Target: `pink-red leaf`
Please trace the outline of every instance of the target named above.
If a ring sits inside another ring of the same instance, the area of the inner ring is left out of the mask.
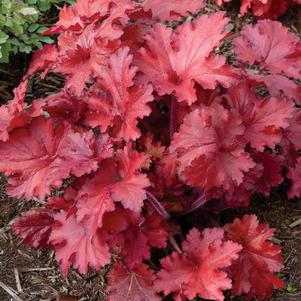
[[[14,196],[29,199],[35,196],[42,199],[54,189],[60,187],[63,180],[71,174],[77,176],[81,176],[92,171],[97,169],[98,163],[95,153],[95,146],[92,132],[75,132],[67,122],[57,122],[51,119],[46,119],[41,117],[34,120],[26,128],[16,129],[11,134],[9,142],[6,143],[0,142],[0,171],[5,172],[8,177],[8,185],[7,189],[8,193]]]
[[[179,133],[175,134],[170,150],[172,152],[176,152],[180,165],[178,171],[180,175],[187,184],[194,186],[201,187],[208,190],[213,187],[222,187],[229,189],[236,185],[242,184],[244,172],[255,166],[248,154],[244,151],[245,141],[243,138],[245,128],[241,120],[238,115],[225,109],[219,105],[209,107],[203,107],[196,109],[185,117],[184,121],[180,129]]]
[[[125,208],[128,208],[139,213],[143,205],[143,202],[146,197],[145,188],[150,185],[147,176],[138,172],[146,160],[146,156],[141,153],[131,151],[127,148],[123,151],[119,151],[115,158],[107,159],[102,161],[98,171],[93,178],[87,180],[80,191],[77,197],[77,217],[79,221],[85,220],[89,225],[89,232],[93,234],[98,228],[102,226],[102,220],[104,213],[115,209],[114,202],[121,202]]]
[[[37,248],[41,248],[50,246],[49,242],[49,238],[54,222],[53,214],[52,211],[44,208],[34,209],[26,212],[22,216],[15,219],[12,223],[12,228],[14,233],[22,238],[24,243],[32,247]]]
[[[102,131],[105,131],[109,125],[114,124],[114,136],[121,139],[130,140],[135,140],[140,137],[141,133],[137,126],[138,120],[150,114],[151,110],[147,103],[153,101],[152,88],[150,85],[134,85],[134,78],[136,74],[137,68],[132,66],[133,56],[129,54],[130,49],[127,47],[120,49],[109,58],[108,67],[98,69],[100,79],[99,84],[103,91],[99,96],[93,95],[87,98],[87,103],[90,110],[87,116],[87,123],[92,126],[99,125]]]
[[[188,234],[183,244],[183,254],[173,253],[169,256],[161,260],[162,270],[158,272],[155,286],[157,291],[163,291],[166,296],[173,291],[179,296],[185,296],[189,299],[193,299],[198,295],[203,298],[208,299],[212,299],[220,301],[225,300],[222,291],[231,288],[231,281],[223,269],[230,266],[233,260],[237,259],[241,248],[239,244],[228,241],[224,241],[224,233],[222,229],[215,228],[204,230],[202,234],[194,228]]]
[[[176,20],[180,18],[180,16],[186,15],[188,12],[195,13],[200,9],[204,7],[205,3],[201,0],[185,0],[187,1],[179,0],[165,0],[162,4],[162,1],[158,0],[145,0],[143,3],[143,8],[145,11],[152,10],[152,18],[162,21],[171,21]]]
[[[178,101],[185,101],[190,104],[196,101],[195,83],[198,83],[206,89],[212,89],[216,87],[218,83],[226,87],[228,87],[235,82],[236,76],[232,70],[225,63],[225,58],[221,56],[210,56],[214,48],[218,46],[227,33],[224,29],[229,20],[224,17],[224,13],[219,12],[214,14],[207,15],[203,15],[193,22],[185,23],[177,28],[177,32],[173,33],[171,29],[161,25],[155,26],[146,38],[147,46],[140,51],[137,55],[136,63],[143,74],[142,79],[147,82],[151,82],[154,86],[156,91],[161,95],[175,93]],[[210,31],[210,39],[207,39],[208,31]]]
[[[287,174],[287,178],[288,178],[292,181],[292,185],[288,193],[288,195],[290,198],[299,197],[301,194],[301,158],[298,158],[298,159],[295,166],[290,168]]]
[[[281,249],[268,240],[274,236],[274,230],[270,229],[267,224],[260,224],[256,216],[254,215],[245,215],[242,220],[236,218],[233,223],[225,226],[227,238],[241,244],[243,248],[239,258],[233,264],[230,269],[233,280],[233,286],[232,291],[234,295],[240,295],[245,293],[249,300],[256,296],[259,300],[263,300],[271,296],[273,288],[281,288],[285,285],[282,280],[272,273],[278,272],[283,268],[283,262],[281,256]]]
[[[56,259],[60,266],[64,276],[67,276],[69,267],[71,266],[78,269],[81,273],[86,274],[88,270],[88,267],[99,269],[110,262],[110,256],[109,249],[107,245],[99,234],[96,234],[92,236],[87,233],[87,229],[84,224],[77,222],[74,215],[67,217],[66,213],[62,211],[54,216],[56,224],[53,227],[50,238],[50,242],[54,245],[56,253]]]
[[[7,141],[9,138],[9,132],[16,128],[24,127],[30,121],[30,117],[24,110],[25,105],[24,103],[25,95],[27,88],[28,80],[24,79],[17,88],[14,89],[14,99],[10,100],[8,104],[0,106],[0,141]]]
[[[281,141],[282,135],[282,130],[289,126],[289,120],[293,113],[293,105],[292,103],[280,98],[272,98],[264,100],[259,100],[246,83],[242,83],[239,85],[231,88],[226,96],[229,105],[239,113],[242,118],[243,123],[246,128],[244,136],[251,144],[251,146],[259,151],[263,151],[266,146],[272,148]]]
[[[108,286],[107,290],[110,294],[108,298],[109,301],[118,301],[122,300],[127,301],[160,301],[161,299],[154,290],[153,286],[154,272],[148,268],[148,266],[142,263],[135,265],[132,269],[128,269],[126,266],[121,263],[116,263],[113,268],[110,272],[108,276]]]
[[[234,47],[236,55],[239,60],[248,62],[251,64],[258,62],[264,67],[268,69],[273,74],[283,73],[290,77],[293,77],[297,79],[301,77],[301,44],[297,36],[292,33],[278,21],[262,20],[254,25],[246,25],[243,29],[240,36],[234,40]]]

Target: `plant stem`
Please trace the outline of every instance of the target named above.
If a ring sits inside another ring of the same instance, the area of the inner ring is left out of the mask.
[[[168,213],[159,201],[151,192],[147,191],[146,192],[147,196],[150,203],[153,207],[164,219],[168,220],[170,217],[169,213]]]
[[[170,243],[176,251],[180,254],[182,253],[182,251],[175,239],[173,235],[170,235],[169,237],[169,241]]]
[[[188,214],[198,209],[206,204],[207,200],[204,195],[203,193],[202,195],[195,200],[192,204],[190,208],[181,213],[181,216]]]
[[[151,192],[147,191],[146,192],[147,196],[150,203],[157,212],[166,220],[168,220],[170,217],[169,213],[168,213],[159,201]],[[172,234],[170,234],[169,237],[169,241],[173,248],[180,254],[182,253],[182,251]]]
[[[170,141],[172,141],[173,136],[176,131],[177,119],[176,115],[177,107],[177,101],[174,95],[172,95],[171,98],[170,115]]]

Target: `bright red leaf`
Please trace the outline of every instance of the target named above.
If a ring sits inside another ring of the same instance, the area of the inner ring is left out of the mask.
[[[62,211],[54,216],[56,224],[53,226],[50,241],[53,244],[56,251],[56,259],[59,264],[64,275],[66,278],[70,266],[78,269],[81,273],[86,274],[88,270],[88,267],[99,269],[110,262],[110,256],[109,249],[100,234],[91,235],[87,234],[87,229],[84,224],[77,222],[74,215],[67,217],[66,213]]]
[[[147,177],[139,172],[139,170],[146,160],[146,156],[141,153],[131,151],[127,148],[118,152],[115,158],[103,160],[100,164],[99,170],[92,178],[88,178],[82,188],[79,192],[77,198],[77,218],[80,222],[85,220],[89,225],[89,230],[93,235],[102,225],[104,213],[115,209],[114,202],[121,202],[123,206],[139,213],[146,198],[145,188],[150,185]]]
[[[194,228],[188,234],[183,244],[183,254],[179,254],[175,252],[160,261],[163,268],[158,272],[155,286],[157,291],[163,291],[166,296],[172,292],[178,295],[186,296],[189,299],[194,299],[198,294],[201,298],[212,299],[220,301],[225,300],[222,291],[231,288],[231,281],[227,274],[222,270],[230,266],[233,260],[238,258],[241,247],[239,244],[228,241],[224,241],[224,231],[216,228],[204,230],[202,234]]]
[[[107,300],[110,301],[118,301],[122,300],[127,301],[160,301],[161,299],[154,290],[153,286],[154,272],[148,268],[148,266],[142,263],[138,264],[131,269],[129,269],[121,263],[116,263],[113,268],[109,273],[108,278],[108,286],[107,290],[110,294]]]
[[[162,21],[171,21],[176,20],[180,18],[180,16],[186,15],[188,12],[195,13],[200,9],[204,7],[205,3],[201,0],[185,0],[187,1],[179,0],[167,0],[163,2],[159,0],[145,0],[143,3],[143,7],[145,11],[151,10],[153,18]]]
[[[135,140],[140,137],[141,133],[137,127],[138,119],[148,116],[151,112],[150,107],[146,104],[153,101],[152,88],[150,85],[134,85],[134,78],[137,71],[136,67],[131,66],[133,58],[129,53],[130,48],[121,48],[114,54],[110,57],[108,66],[98,70],[100,79],[99,84],[101,89],[98,94],[94,93],[86,99],[89,109],[86,120],[88,124],[94,127],[99,125],[101,130],[105,131],[109,125],[114,124],[113,135],[120,139],[131,140]]]
[[[0,141],[7,141],[9,138],[9,132],[16,128],[24,127],[30,120],[30,116],[24,111],[25,105],[24,100],[25,102],[25,97],[28,81],[24,79],[17,88],[14,89],[14,99],[10,100],[8,104],[0,106]]]
[[[145,259],[150,259],[151,253],[151,247],[164,248],[167,246],[167,231],[165,223],[161,216],[157,214],[148,214],[144,217],[138,213],[118,207],[115,211],[104,215],[103,224],[104,224],[103,229],[110,234],[111,238],[107,241],[113,250],[120,250],[116,252],[124,257],[124,262],[131,268]]]
[[[224,29],[229,20],[224,17],[224,13],[219,13],[221,12],[208,15],[203,15],[190,23],[185,23],[177,28],[177,32],[173,33],[171,29],[161,25],[154,26],[151,32],[146,38],[147,46],[138,53],[135,62],[143,74],[142,80],[153,84],[157,92],[161,95],[175,93],[178,101],[185,101],[190,104],[196,101],[195,83],[199,84],[206,89],[214,89],[219,84],[228,87],[235,82],[236,76],[229,66],[225,64],[225,58],[219,55],[211,56],[212,51],[218,46],[227,33]],[[210,39],[207,39],[207,35],[210,30]]]
[[[190,185],[203,188],[207,190],[213,187],[223,187],[226,189],[230,189],[242,183],[244,173],[254,166],[254,164],[248,154],[244,151],[245,141],[243,137],[245,128],[241,120],[238,115],[225,109],[220,104],[210,108],[204,107],[195,110],[186,116],[182,125],[179,131],[174,137],[170,150],[172,152],[176,152],[180,164],[178,172],[185,182]]]
[[[55,63],[58,57],[58,51],[56,46],[54,45],[50,45],[46,44],[42,49],[37,51],[33,56],[28,70],[26,76],[30,77],[31,76],[37,72],[37,71],[44,70],[44,71],[41,75],[41,77],[47,73],[51,67],[53,63]]]
[[[259,151],[263,151],[266,146],[272,148],[281,141],[282,135],[282,130],[289,126],[289,120],[293,113],[293,104],[280,98],[273,98],[262,100],[258,99],[255,94],[246,83],[240,83],[242,84],[229,89],[226,97],[229,105],[238,112],[241,117],[242,117],[243,123],[246,128],[244,136],[251,144],[251,146]]]
[[[283,262],[281,256],[281,249],[273,243],[268,241],[274,234],[274,230],[270,229],[267,224],[260,224],[256,216],[254,215],[245,215],[242,220],[236,218],[233,223],[225,226],[227,238],[242,245],[243,249],[238,259],[233,264],[230,269],[233,280],[233,286],[232,291],[234,295],[246,294],[249,300],[256,296],[259,300],[263,300],[271,296],[273,288],[281,288],[285,285],[282,280],[272,273],[279,272],[283,267]]]
[[[66,88],[69,88],[75,95],[81,95],[86,83],[93,77],[94,71],[107,63],[109,57],[116,49],[119,45],[119,42],[111,42],[105,39],[101,36],[101,32],[98,25],[92,24],[88,26],[79,34],[67,32],[60,36],[58,41],[59,51],[58,56],[59,64],[53,64],[52,70],[63,74],[67,76]]]
[[[37,248],[41,248],[50,246],[49,242],[49,238],[54,222],[53,213],[51,210],[40,208],[39,208],[28,211],[21,216],[12,221],[12,228],[14,233],[22,238],[24,243],[32,247]]]
[[[287,174],[287,178],[288,178],[292,181],[292,185],[288,193],[289,198],[299,197],[301,194],[301,158],[298,158],[298,159],[295,166],[294,167],[290,167],[288,172]]]
[[[79,176],[97,169],[98,163],[95,157],[95,146],[92,132],[81,133],[73,131],[70,125],[65,122],[57,122],[51,119],[40,118],[35,119],[29,126],[19,129],[15,129],[12,133],[8,143],[0,142],[0,171],[5,173],[8,177],[8,185],[7,190],[9,194],[17,197],[29,199],[35,196],[42,199],[54,189],[60,187],[63,180],[71,174]]]
[[[297,36],[292,33],[278,21],[262,20],[254,25],[246,25],[243,29],[240,36],[234,40],[234,47],[237,58],[242,61],[248,62],[251,64],[258,62],[264,67],[268,69],[273,74],[279,74],[283,73],[290,77],[293,77],[297,79],[301,77],[301,44]]]

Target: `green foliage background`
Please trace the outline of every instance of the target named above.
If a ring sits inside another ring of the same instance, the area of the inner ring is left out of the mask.
[[[43,36],[43,32],[52,24],[47,24],[45,16],[49,13],[50,9],[55,8],[60,9],[65,4],[72,4],[75,0],[26,0],[22,1],[18,0],[0,0],[0,63],[9,63],[9,57],[11,53],[16,54],[19,52],[24,53],[29,53],[38,49],[41,49],[44,43],[52,44],[55,41],[50,36]]]

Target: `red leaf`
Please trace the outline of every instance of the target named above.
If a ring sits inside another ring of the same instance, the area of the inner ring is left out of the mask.
[[[285,13],[287,9],[290,0],[244,0],[240,1],[242,2],[240,9],[240,13],[243,15],[247,13],[249,9],[253,9],[252,10],[255,16],[263,17],[269,19],[276,19]],[[216,0],[217,5],[222,5],[223,3],[233,1],[231,0]]]
[[[52,69],[57,72],[67,75],[66,87],[72,90],[71,92],[79,96],[82,92],[85,86],[85,83],[89,81],[92,76],[94,71],[102,65],[107,63],[109,57],[116,49],[119,45],[119,42],[110,42],[102,37],[99,28],[94,23],[88,26],[79,34],[67,32],[60,36],[58,42],[59,50],[58,59],[60,64],[54,64]]]
[[[117,208],[112,212],[106,212],[103,216],[103,226],[101,229],[103,236],[105,236],[112,253],[116,254],[118,256],[122,256],[127,266],[131,268],[144,259],[150,259],[150,247],[164,248],[167,244],[167,233],[166,226],[162,217],[155,215],[148,215],[145,217],[138,213],[133,212],[118,205]]]
[[[105,93],[99,93],[99,96],[88,97],[87,102],[90,109],[87,118],[87,123],[94,127],[99,125],[102,131],[105,131],[110,124],[115,122],[115,126],[113,130],[115,136],[120,139],[131,140],[135,140],[140,137],[141,133],[137,126],[138,120],[148,115],[152,112],[147,104],[153,100],[151,85],[145,85],[135,86],[133,81],[138,68],[131,66],[133,57],[129,53],[130,49],[126,47],[120,49],[110,57],[108,67],[100,68],[99,73],[100,80],[99,85]],[[120,124],[117,123],[120,118]]]
[[[110,0],[111,6],[109,14],[107,18],[100,24],[99,29],[99,33],[101,37],[110,40],[115,40],[120,38],[124,32],[123,27],[128,23],[129,19],[128,14],[136,9],[134,5],[131,0],[124,0],[116,2]]]
[[[112,1],[110,0],[78,0],[74,5],[68,6],[64,6],[61,10],[59,16],[59,21],[51,28],[46,31],[45,34],[50,34],[59,33],[67,31],[79,31],[84,28],[86,24],[92,23],[105,17],[109,12],[109,6]]]
[[[121,263],[116,263],[113,268],[110,272],[108,278],[108,286],[107,290],[110,294],[108,298],[109,301],[118,301],[122,300],[127,301],[157,301],[161,300],[154,290],[152,285],[154,276],[153,271],[148,268],[148,266],[142,263],[138,264],[130,270],[125,266]]]
[[[30,113],[32,117],[44,116],[46,111],[51,117],[56,117],[63,118],[69,122],[73,124],[79,122],[86,108],[85,104],[76,97],[70,94],[66,89],[55,94],[52,94],[44,98],[34,100],[30,109]]]
[[[88,267],[99,269],[110,262],[110,255],[108,246],[103,240],[103,238],[98,234],[92,236],[87,233],[87,229],[84,224],[76,222],[74,214],[67,218],[66,213],[62,211],[54,216],[56,224],[53,227],[50,238],[50,242],[54,245],[56,252],[56,259],[60,266],[65,277],[67,276],[69,267],[71,266],[78,269],[81,273],[86,274],[88,270]]]
[[[280,97],[284,95],[291,99],[295,100],[296,102],[301,103],[301,86],[297,84],[293,81],[286,77],[287,76],[277,74],[267,75],[256,75],[249,72],[246,76],[253,81],[254,81],[259,84],[265,84],[271,96]]]
[[[268,241],[274,235],[274,230],[270,229],[267,224],[260,224],[256,216],[254,215],[245,215],[242,220],[236,218],[233,223],[225,226],[227,238],[232,240],[242,245],[243,249],[238,260],[234,262],[230,269],[231,271],[231,275],[234,281],[232,291],[234,295],[247,294],[248,299],[251,299],[256,296],[260,300],[268,298],[272,295],[273,288],[282,288],[284,285],[283,281],[277,277],[272,273],[279,272],[283,267],[283,262],[281,256],[281,251],[279,247]]]
[[[228,241],[224,241],[224,233],[222,229],[215,228],[204,230],[202,234],[195,228],[189,232],[183,245],[184,253],[180,255],[175,252],[161,260],[162,270],[158,272],[155,286],[157,291],[163,291],[166,296],[173,291],[178,295],[186,296],[189,299],[194,299],[198,294],[201,298],[212,299],[220,301],[225,300],[222,291],[231,288],[231,281],[223,269],[230,266],[233,260],[238,259],[238,254],[241,249],[241,245]]]
[[[290,167],[287,174],[287,178],[288,178],[292,181],[292,185],[288,193],[289,198],[299,197],[301,194],[301,158],[298,158],[295,166],[294,167]]]
[[[113,250],[119,250],[120,255],[124,257],[124,260],[128,267],[132,268],[135,264],[139,263],[144,259],[149,259],[151,254],[150,251],[150,247],[163,248],[167,247],[167,231],[166,226],[162,217],[156,214],[148,214],[144,217],[137,213],[125,209],[117,208],[114,212],[105,214],[103,222],[105,231],[106,231],[110,234],[109,244]]]
[[[12,221],[12,228],[15,234],[21,237],[24,243],[29,245],[35,248],[42,248],[47,247],[51,245],[49,242],[49,238],[54,222],[52,211],[44,208],[39,208],[28,211],[21,216]]]
[[[229,105],[239,113],[246,128],[244,136],[251,144],[251,146],[259,151],[263,151],[266,146],[272,148],[281,141],[282,135],[282,130],[289,126],[289,120],[293,113],[293,104],[283,99],[277,98],[273,98],[262,100],[257,99],[256,95],[250,89],[246,83],[243,82],[237,86],[230,88],[226,97]]]
[[[184,121],[180,129],[179,133],[175,134],[170,150],[177,153],[180,164],[178,171],[182,178],[187,184],[205,189],[209,189],[213,187],[223,187],[226,189],[230,189],[242,183],[243,179],[243,173],[247,171],[255,165],[244,150],[245,143],[243,136],[245,129],[239,117],[235,113],[228,111],[219,105],[209,107],[203,107],[196,109],[185,117]]]
[[[97,169],[98,163],[95,157],[95,148],[93,136],[92,132],[81,133],[73,131],[70,125],[66,122],[57,124],[54,120],[50,119],[38,118],[25,128],[15,129],[12,133],[9,142],[6,143],[0,142],[0,171],[5,172],[8,177],[8,185],[7,189],[8,193],[14,196],[29,199],[35,196],[42,199],[51,192],[52,188],[59,188],[63,180],[72,174],[78,177]]]
[[[143,9],[146,11],[151,10],[153,18],[162,21],[172,21],[180,19],[180,16],[186,15],[188,12],[195,13],[200,9],[204,7],[205,3],[201,0],[190,0],[186,1],[180,0],[165,0],[162,4],[162,1],[158,0],[145,0],[143,3]]]
[[[33,56],[28,70],[26,76],[30,77],[36,73],[37,71],[44,70],[43,74],[42,72],[42,77],[47,73],[51,67],[53,63],[55,63],[58,57],[58,53],[57,48],[55,45],[50,45],[46,44],[42,49],[37,51]]]
[[[241,36],[234,40],[234,47],[236,55],[239,60],[248,62],[252,64],[258,61],[261,65],[269,70],[271,74],[283,73],[290,77],[294,77],[297,79],[301,77],[301,44],[298,38],[279,22],[277,21],[263,20],[254,25],[248,25],[244,27],[241,33]]]
[[[290,123],[288,128],[286,128],[284,136],[285,136],[285,139],[289,140],[289,142],[293,144],[296,150],[301,150],[301,111],[299,108],[295,108],[293,112],[292,118],[290,119]]]
[[[282,183],[283,179],[281,175],[283,159],[281,156],[274,153],[264,152],[266,153],[259,153],[253,154],[253,157],[256,162],[262,165],[263,169],[261,174],[256,183],[254,189],[254,191],[261,193],[266,196],[268,196],[272,187],[278,187]]]
[[[74,31],[78,31],[82,28],[83,24],[81,23],[83,23],[74,6],[68,6],[64,5],[64,7],[60,10],[59,15],[59,21],[51,28],[45,31],[44,34],[53,34],[63,32],[67,30]]]
[[[159,24],[153,28],[150,34],[146,37],[147,47],[142,49],[137,55],[136,63],[143,75],[141,80],[152,83],[159,95],[170,94],[175,92],[178,101],[186,101],[189,105],[196,101],[195,83],[201,84],[204,89],[214,89],[218,83],[222,84],[224,87],[228,87],[235,82],[236,76],[232,70],[225,63],[225,58],[221,56],[210,56],[213,49],[219,45],[221,41],[227,34],[224,30],[225,26],[228,22],[228,18],[224,18],[224,13],[219,12],[214,14],[207,15],[203,15],[191,23],[185,23],[177,28],[177,32],[173,33],[171,29]],[[207,39],[208,30],[210,33],[210,40]]]
[[[98,228],[102,226],[102,222],[103,214],[108,211],[113,211],[115,207],[114,202],[121,202],[123,206],[139,213],[143,205],[143,202],[146,197],[145,189],[149,184],[147,177],[139,172],[139,170],[146,160],[146,156],[141,153],[131,151],[127,148],[123,151],[119,151],[114,159],[107,159],[101,162],[99,170],[94,176],[93,178],[87,180],[80,191],[77,197],[77,217],[79,221],[87,220],[89,227],[89,232],[94,233]]]
[[[16,128],[24,127],[30,121],[30,117],[24,110],[24,103],[25,95],[27,88],[28,80],[24,79],[17,88],[14,89],[14,99],[10,100],[7,105],[0,106],[0,141],[7,141],[9,138],[9,132]]]

